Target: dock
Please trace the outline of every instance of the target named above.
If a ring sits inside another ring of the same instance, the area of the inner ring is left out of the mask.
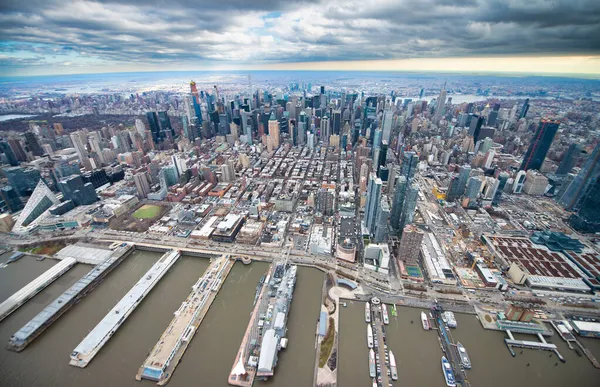
[[[48,286],[57,279],[74,266],[77,262],[74,258],[69,258],[59,262],[39,276],[33,280],[0,304],[0,322],[37,294]]]
[[[246,387],[252,386],[256,373],[256,368],[246,366],[250,355],[254,346],[253,343],[258,342],[259,330],[258,323],[260,314],[266,309],[268,302],[268,283],[273,273],[274,266],[272,263],[268,270],[263,284],[256,300],[254,308],[251,314],[250,319],[241,344],[237,353],[228,379],[228,383],[235,386]]]
[[[541,350],[550,351],[555,353],[561,362],[565,363],[566,361],[562,355],[559,352],[555,344],[547,343],[543,336],[538,333],[537,335],[541,342],[521,340],[515,340],[510,330],[505,331],[509,337],[504,339],[504,340],[512,356],[517,356],[512,349],[512,347],[525,348]]]
[[[48,328],[53,323],[90,292],[116,267],[130,254],[135,250],[132,245],[123,245],[114,250],[112,255],[101,263],[97,265],[84,276],[46,307],[14,334],[10,337],[7,348],[14,351],[20,352]]]
[[[105,344],[112,336],[160,280],[177,261],[181,255],[177,249],[164,254],[144,275],[98,324],[80,343],[73,351],[71,355],[70,365],[76,366],[82,368],[86,367]]]
[[[374,341],[374,350],[376,354],[375,360],[376,368],[381,370],[381,372],[376,371],[377,374],[375,380],[381,378],[381,382],[378,382],[378,386],[391,386],[391,371],[389,361],[389,356],[387,352],[387,345],[385,339],[385,328],[383,318],[383,308],[381,302],[378,298],[373,298],[371,301],[371,318],[373,331],[375,340]]]
[[[192,287],[192,291],[176,312],[174,317],[136,374],[136,380],[147,379],[156,381],[158,385],[163,385],[168,382],[186,350],[194,335],[209,309],[217,294],[232,268],[235,262],[227,254],[213,259],[204,274]]]

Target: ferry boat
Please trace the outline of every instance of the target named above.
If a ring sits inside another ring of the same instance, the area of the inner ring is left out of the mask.
[[[372,322],[371,321],[371,316],[370,303],[367,301],[365,305],[365,321],[368,323]]]
[[[459,342],[458,342],[456,347],[461,360],[462,366],[466,369],[471,369],[471,364],[470,359],[466,350],[463,345]]]
[[[383,302],[382,305],[382,309],[383,321],[385,325],[389,324],[389,317],[387,309],[387,307]]]
[[[457,326],[457,322],[455,318],[454,313],[450,311],[445,311],[443,314],[444,320],[450,329],[451,328],[456,328]]]
[[[392,351],[390,349],[389,354],[389,360],[391,372],[391,377],[394,381],[398,380],[397,365],[396,367],[395,357]]]
[[[422,325],[424,330],[429,330],[430,328],[430,326],[428,318],[425,312],[421,312],[421,317]]]
[[[369,348],[373,348],[373,333],[371,324],[368,324],[367,327],[367,340],[368,346]]]
[[[375,378],[376,374],[375,354],[374,353],[373,349],[370,349],[369,352],[369,367],[370,377]]]
[[[456,384],[453,371],[451,366],[445,356],[442,356],[441,362],[445,380],[448,387],[456,387]]]
[[[24,256],[24,253],[22,252],[14,252],[8,259],[6,263],[9,264],[14,262],[18,260]]]

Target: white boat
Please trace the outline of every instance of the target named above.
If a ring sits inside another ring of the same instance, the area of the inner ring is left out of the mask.
[[[389,318],[387,308],[385,304],[383,302],[382,305],[382,309],[383,321],[385,325],[389,324]]]
[[[370,349],[369,354],[369,367],[370,377],[374,378],[376,376],[376,372],[375,355],[373,349]]]
[[[442,369],[446,383],[447,387],[456,387],[456,384],[453,371],[451,366],[445,356],[443,356],[441,360],[442,365]]]
[[[428,318],[425,312],[421,312],[421,316],[422,324],[424,330],[429,330],[430,328],[430,326]]]
[[[445,317],[444,321],[448,326],[450,328],[456,328],[457,326],[457,322],[455,318],[454,313],[450,311],[445,311],[443,314],[444,319]]]
[[[370,303],[367,301],[365,305],[365,321],[368,323],[372,322],[371,321],[371,316]]]
[[[367,327],[367,340],[368,346],[369,348],[373,348],[373,333],[371,324],[368,324]]]
[[[372,386],[374,387],[378,387],[376,379],[373,379],[373,383]]]
[[[466,350],[463,345],[459,342],[458,342],[456,347],[462,364],[465,369],[471,369],[471,364],[470,359]]]
[[[391,374],[391,378],[395,381],[398,380],[397,365],[396,367],[395,357],[392,351],[390,349],[389,354],[389,358]]]

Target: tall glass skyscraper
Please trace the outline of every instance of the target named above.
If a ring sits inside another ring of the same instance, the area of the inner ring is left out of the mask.
[[[564,156],[559,166],[556,171],[556,175],[565,175],[569,173],[575,165],[583,150],[581,144],[573,143],[569,147]]]
[[[526,153],[522,163],[519,169],[527,171],[531,169],[540,170],[549,149],[558,130],[560,123],[559,121],[549,120],[544,119],[540,122],[537,130]]]
[[[598,144],[593,151],[584,164],[578,175],[572,181],[559,201],[564,208],[570,210],[575,210],[581,206],[579,202],[585,199],[584,197],[600,177],[600,144]]]

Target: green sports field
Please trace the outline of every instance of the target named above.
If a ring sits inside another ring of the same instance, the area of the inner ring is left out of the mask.
[[[142,206],[137,210],[133,213],[133,217],[137,219],[150,219],[155,217],[160,214],[161,209],[159,206],[146,204]]]

